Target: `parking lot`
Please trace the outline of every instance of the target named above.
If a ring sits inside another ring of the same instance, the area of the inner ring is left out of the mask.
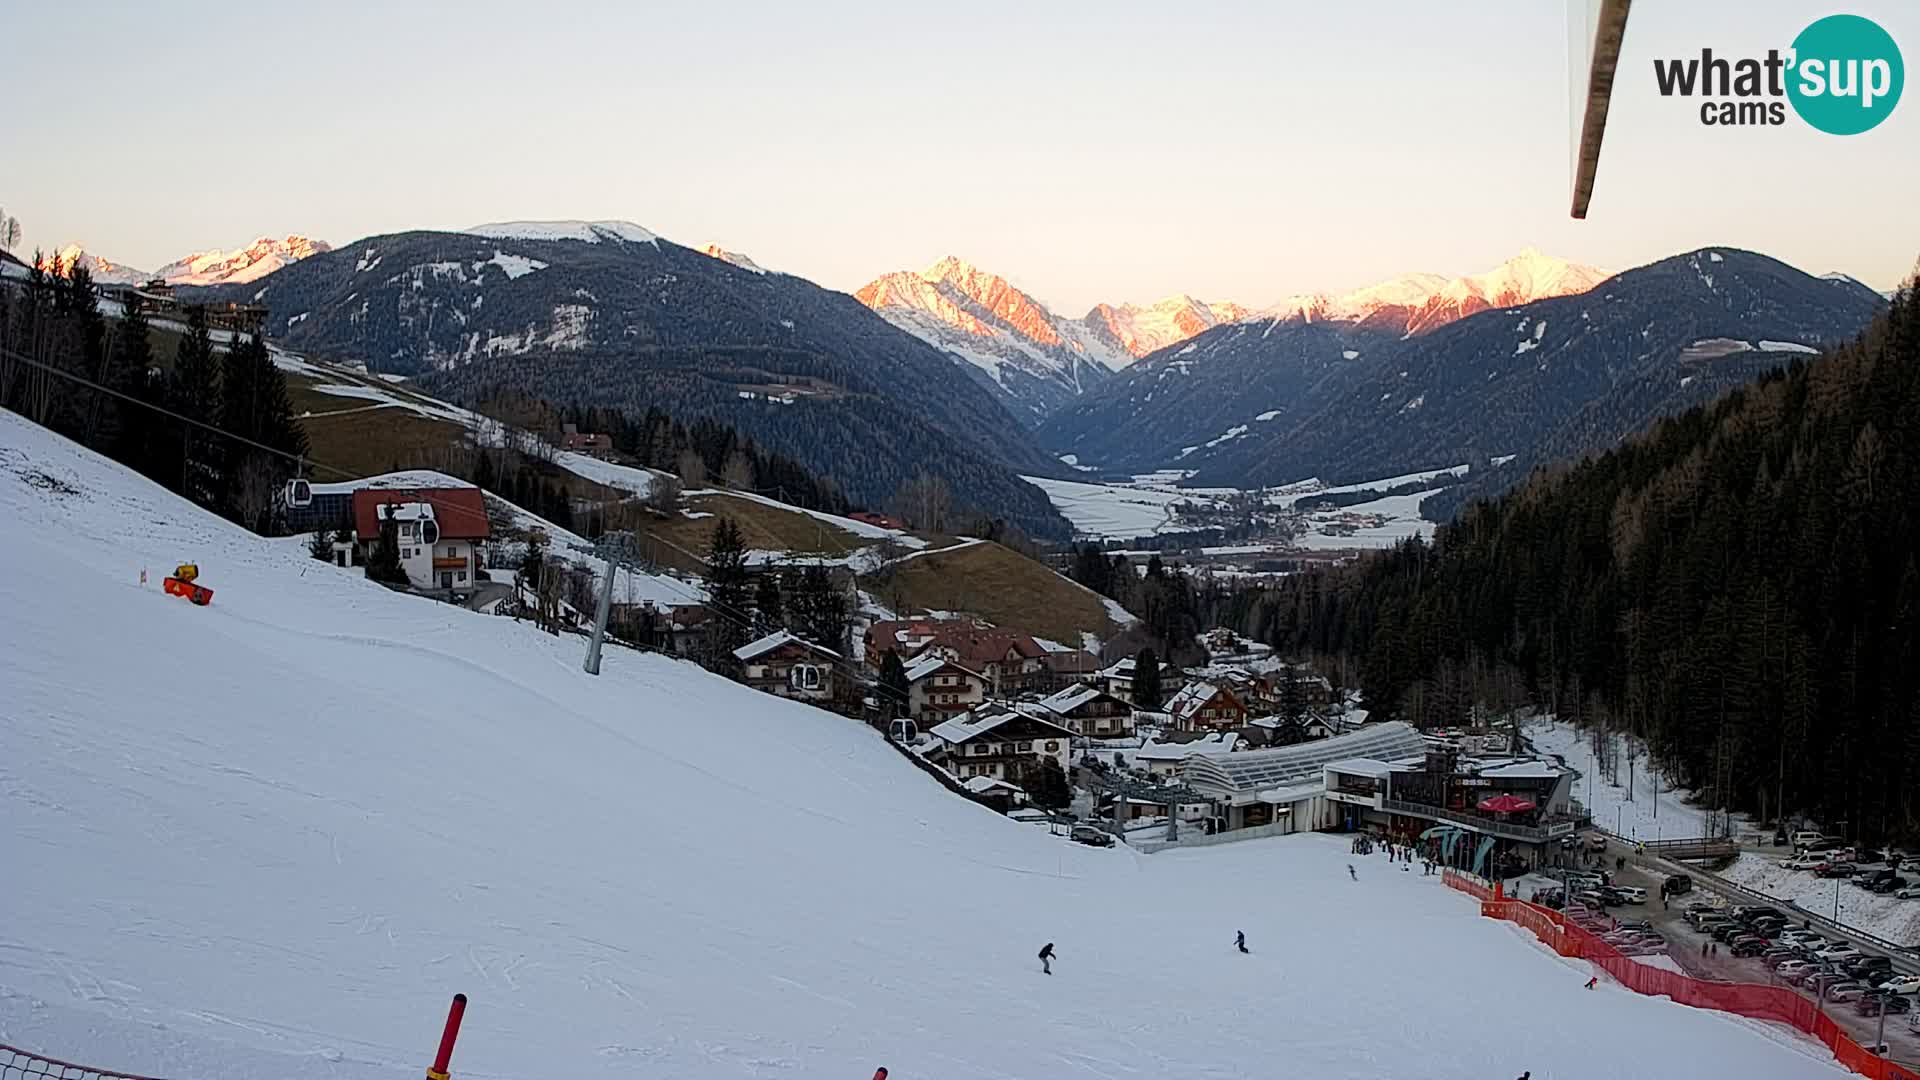
[[[1668,875],[1660,869],[1640,866],[1630,859],[1624,870],[1607,866],[1615,885],[1646,889],[1647,901],[1608,907],[1605,914],[1619,921],[1643,920],[1666,941],[1665,955],[1688,974],[1699,979],[1730,982],[1788,985],[1763,958],[1734,956],[1731,945],[1695,927],[1685,916],[1689,906],[1710,905],[1719,912],[1728,912],[1745,901],[1718,894],[1696,876],[1694,891],[1662,903],[1659,890]],[[1920,1062],[1920,1013],[1889,1013],[1885,1019],[1885,1036],[1891,1059],[1909,1065]],[[1862,1046],[1872,1045],[1879,1029],[1879,1016],[1860,1015],[1853,1000],[1826,1003],[1826,1012]],[[1798,922],[1789,921],[1776,930],[1776,936],[1801,928]],[[1792,987],[1803,996],[1817,1001],[1818,993],[1803,986]],[[1789,920],[1792,914],[1784,905],[1776,905]],[[1836,940],[1825,944],[1845,944]],[[1842,888],[1857,888],[1847,883]]]

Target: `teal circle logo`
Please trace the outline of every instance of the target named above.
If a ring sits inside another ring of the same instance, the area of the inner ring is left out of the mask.
[[[1786,89],[1793,108],[1809,125],[1828,134],[1851,135],[1869,131],[1887,118],[1899,100],[1905,80],[1900,51],[1891,36],[1875,22],[1861,16],[1846,14],[1824,17],[1806,27],[1793,41],[1793,69]]]

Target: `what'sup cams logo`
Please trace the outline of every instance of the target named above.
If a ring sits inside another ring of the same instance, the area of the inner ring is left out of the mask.
[[[1848,13],[1824,17],[1803,29],[1786,52],[1770,48],[1764,58],[1729,59],[1715,56],[1710,48],[1703,48],[1698,58],[1653,60],[1657,85],[1662,97],[1703,98],[1698,110],[1701,124],[1711,126],[1784,125],[1787,105],[1804,121],[1819,131],[1837,135],[1861,134],[1879,125],[1894,110],[1903,90],[1904,70],[1900,51],[1891,36],[1874,21]]]

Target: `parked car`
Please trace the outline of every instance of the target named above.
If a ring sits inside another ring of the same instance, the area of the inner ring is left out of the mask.
[[[1892,994],[1907,994],[1920,993],[1920,975],[1896,974],[1881,984],[1880,989]]]
[[[1730,920],[1723,924],[1717,925],[1709,932],[1716,941],[1729,944],[1736,938],[1749,935],[1747,929],[1737,922]]]
[[[1109,847],[1114,845],[1116,839],[1109,833],[1092,825],[1080,824],[1072,827],[1069,836],[1072,841],[1090,846]]]
[[[1778,865],[1784,869],[1796,871],[1811,871],[1820,866],[1826,860],[1811,854],[1801,854],[1780,861]]]
[[[1857,978],[1865,979],[1878,972],[1892,972],[1892,961],[1888,957],[1876,955],[1867,955],[1843,965],[1846,970]]]
[[[1590,852],[1605,852],[1607,849],[1607,839],[1603,834],[1597,833],[1592,833],[1587,838],[1587,847]]]
[[[1732,956],[1741,957],[1753,957],[1762,955],[1769,946],[1765,940],[1757,938],[1747,938],[1734,942],[1731,949]]]
[[[1792,846],[1796,848],[1808,848],[1824,840],[1823,834],[1813,830],[1800,830],[1794,832],[1791,837]]]
[[[1630,920],[1623,920],[1618,923],[1618,928],[1624,930],[1640,930],[1644,931],[1653,929],[1651,922],[1645,919],[1634,919]]]
[[[1790,969],[1784,966],[1781,972],[1781,978],[1791,984],[1798,986],[1806,986],[1813,977],[1822,973],[1821,967],[1817,964],[1809,964],[1802,967],[1794,967]]]
[[[1875,882],[1869,886],[1871,892],[1882,895],[1892,894],[1899,890],[1907,887],[1908,883],[1906,879],[1896,876],[1889,876]]]
[[[1920,858],[1909,856],[1900,860],[1897,869],[1901,871],[1911,873],[1920,872]]]
[[[1778,940],[1785,943],[1816,945],[1823,947],[1826,943],[1824,938],[1817,933],[1808,929],[1800,928],[1790,928],[1782,931],[1778,936]]]
[[[1861,997],[1855,1000],[1856,1011],[1867,1016],[1877,1016],[1882,1011],[1891,1014],[1901,1014],[1910,1012],[1912,1008],[1912,1000],[1909,996],[1895,994],[1882,997]]]
[[[1845,981],[1828,986],[1825,991],[1826,1000],[1837,1002],[1844,1002],[1857,998],[1868,989],[1865,985],[1855,981]]]
[[[1645,902],[1648,894],[1644,888],[1632,886],[1611,886],[1623,898],[1624,902],[1632,904],[1640,904]]]
[[[1849,961],[1860,958],[1864,955],[1857,949],[1850,945],[1840,944],[1815,953],[1816,958],[1825,962],[1836,963]]]
[[[1858,983],[1843,972],[1835,971],[1827,971],[1815,975],[1808,981],[1808,985],[1818,993],[1823,995],[1833,988],[1845,985],[1859,987]]]
[[[1662,895],[1683,895],[1692,891],[1693,885],[1691,877],[1685,874],[1676,874],[1667,878],[1662,885]]]

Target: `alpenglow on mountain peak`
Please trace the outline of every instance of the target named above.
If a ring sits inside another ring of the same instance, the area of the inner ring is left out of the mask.
[[[1482,310],[1523,304],[1542,299],[1585,292],[1612,275],[1601,269],[1544,254],[1529,246],[1495,268],[1482,274],[1450,278],[1435,273],[1410,273],[1342,294],[1317,293],[1292,296],[1275,304],[1270,313],[1279,321],[1335,321],[1398,329],[1407,336],[1434,329]]]
[[[1208,303],[1180,294],[1144,307],[1131,304],[1097,304],[1079,319],[1061,316],[1002,276],[950,253],[920,271],[898,271],[875,278],[855,294],[861,302],[891,322],[983,372],[1020,410],[1038,417],[1069,401],[1135,360],[1219,324],[1245,317],[1247,309],[1232,303]]]

